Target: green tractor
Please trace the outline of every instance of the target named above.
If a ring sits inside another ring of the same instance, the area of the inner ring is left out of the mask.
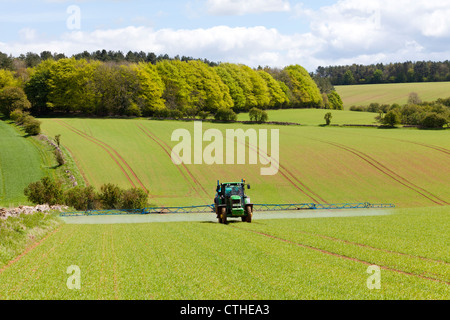
[[[245,194],[245,186],[250,190],[250,185],[246,184],[244,179],[240,182],[229,182],[221,183],[217,181],[216,195],[214,199],[215,209],[219,223],[227,224],[228,218],[233,217],[241,218],[243,222],[251,222],[253,213],[253,205],[250,201],[250,197]]]

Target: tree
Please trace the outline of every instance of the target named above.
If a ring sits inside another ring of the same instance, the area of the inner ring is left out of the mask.
[[[20,121],[22,122],[21,124],[25,130],[25,132],[29,135],[34,136],[40,134],[41,130],[40,126],[41,124],[41,122],[35,118],[29,115],[27,115]]]
[[[57,144],[58,147],[60,147],[60,142],[61,134],[57,134],[56,136],[55,134],[55,140]]]
[[[330,105],[331,109],[339,110],[343,110],[344,109],[343,102],[340,96],[336,91],[332,91],[327,97],[328,97],[328,101]]]
[[[331,124],[332,114],[333,113],[329,112],[325,114],[324,118],[326,122],[326,125],[329,126]]]
[[[85,187],[81,186],[77,186],[66,191],[65,194],[65,203],[67,206],[75,208],[77,210],[83,210],[83,211],[99,209],[98,202],[98,196],[93,186],[89,186]]]
[[[100,195],[99,193],[99,198],[104,209],[119,209],[121,205],[121,199],[123,191],[116,185],[109,183],[101,186]]]
[[[24,85],[24,90],[31,104],[31,113],[41,115],[48,113],[48,96],[51,90],[49,81],[51,77],[51,70],[52,66],[56,63],[53,59],[47,59],[40,63],[37,67],[33,69],[29,81]]]
[[[0,93],[0,112],[4,114],[7,117],[9,117],[11,112],[15,110],[20,110],[22,111],[30,109],[31,105],[27,98],[25,93],[22,88],[16,87],[5,87]]]
[[[374,84],[381,83],[383,80],[383,71],[379,69],[377,69],[373,72],[372,79],[372,83],[376,83]]]
[[[55,181],[48,177],[43,177],[41,180],[30,184],[24,189],[24,193],[27,197],[29,201],[35,204],[46,204],[50,205],[63,204],[64,202],[64,193],[62,187],[62,183],[59,181]]]
[[[146,207],[147,205],[148,195],[143,189],[139,188],[132,188],[127,190],[123,191],[121,199],[121,208],[124,209],[142,209]]]
[[[13,72],[12,71],[0,69],[0,91],[4,89],[2,88],[9,87],[14,87],[18,86],[19,82],[18,81],[14,76]]]
[[[394,110],[390,110],[384,117],[381,121],[382,121],[383,124],[393,127],[401,122],[400,120],[400,116],[398,112]]]
[[[286,83],[290,90],[292,95],[290,99],[291,104],[295,107],[310,108],[319,108],[323,103],[322,97],[319,89],[314,81],[309,74],[304,68],[299,65],[286,66],[285,70],[289,76],[289,81],[290,82]]]
[[[235,121],[237,120],[237,116],[232,109],[228,108],[220,108],[215,114],[214,116],[215,120],[220,121]]]
[[[268,115],[266,111],[258,109],[259,108],[252,108],[249,113],[250,120],[256,122],[263,123],[261,122],[266,122],[268,119]]]
[[[443,115],[433,112],[427,114],[426,115],[422,121],[420,125],[424,128],[442,128],[446,123],[447,125],[449,121]]]
[[[78,60],[74,58],[67,59],[62,59],[51,65],[50,70],[50,77],[48,81],[49,88],[48,101],[47,105],[58,111],[73,112],[80,112],[92,114],[95,109],[97,96],[92,85],[93,74],[100,64],[100,62],[88,62],[84,59]]]
[[[352,71],[350,69],[345,72],[343,82],[344,85],[351,85],[355,83],[355,80]]]
[[[422,101],[419,96],[416,92],[411,92],[408,96],[408,104],[421,104],[422,102]]]

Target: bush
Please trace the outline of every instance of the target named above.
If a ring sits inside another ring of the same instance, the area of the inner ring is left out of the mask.
[[[329,126],[331,124],[332,114],[333,113],[329,112],[325,114],[324,118],[326,122],[326,125]]]
[[[40,134],[41,131],[40,127],[41,123],[39,120],[35,119],[31,121],[30,121],[25,124],[24,123],[25,132],[29,135],[36,135]]]
[[[219,108],[214,117],[216,121],[235,121],[237,120],[237,116],[235,112],[231,109],[222,107],[224,108]]]
[[[54,152],[55,158],[59,166],[61,166],[65,164],[65,160],[63,155],[60,149],[55,149]]]
[[[352,106],[348,109],[351,111],[353,111],[362,112],[366,110],[361,106]]]
[[[142,189],[137,188],[134,188],[123,191],[121,198],[121,208],[124,209],[142,209],[146,207],[147,205],[148,194]]]
[[[109,183],[101,186],[101,190],[99,196],[101,203],[103,209],[120,209],[121,207],[121,201],[123,190],[122,190],[117,186]]]
[[[9,118],[12,111],[19,109],[20,110],[26,110],[31,108],[31,104],[28,100],[26,95],[22,89],[18,87],[5,87],[0,93],[0,113],[2,113]]]
[[[261,122],[266,122],[268,119],[268,115],[266,111],[261,110],[257,108],[252,108],[249,113],[250,120],[256,122],[263,123]]]
[[[328,93],[328,99],[331,109],[339,110],[343,110],[344,109],[343,102],[340,96],[336,91],[332,91],[329,95]]]
[[[99,205],[98,196],[95,191],[93,186],[83,187],[79,186],[68,190],[65,193],[65,200],[66,198],[65,204],[70,207],[73,207],[77,210],[83,210],[83,211],[99,209]]]
[[[393,127],[396,125],[401,123],[399,113],[393,110],[391,110],[386,114],[382,120],[381,120],[383,124]]]
[[[62,187],[62,183],[59,181],[54,181],[48,177],[43,177],[41,180],[30,184],[24,189],[24,193],[27,197],[29,201],[35,204],[46,204],[50,205],[63,204],[64,202],[64,193]]]
[[[17,124],[21,124],[21,120],[25,117],[25,115],[23,111],[19,109],[15,109],[17,110],[12,111],[10,115],[10,119],[16,123]]]
[[[421,123],[422,128],[441,128],[446,124],[448,123],[448,120],[443,116],[439,114],[432,112],[433,113],[428,113],[424,118]]]

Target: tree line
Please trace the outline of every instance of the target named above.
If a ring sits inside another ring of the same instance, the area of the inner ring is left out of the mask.
[[[343,66],[331,66],[325,67],[319,66],[314,74],[316,77],[328,79],[332,85],[344,85],[367,84],[390,83],[425,82],[435,82],[450,81],[450,61],[446,60],[441,62],[423,61],[398,63],[362,65],[355,64]]]
[[[148,62],[149,54],[135,53],[133,57],[140,56],[131,62],[121,58],[113,61],[114,52],[105,52],[108,59],[98,60],[97,53],[76,55],[70,58],[41,53],[39,62],[31,67],[0,68],[0,111],[8,117],[16,108],[38,117],[52,113],[77,114],[97,116],[136,116],[172,118],[191,117],[204,117],[222,115],[233,118],[233,113],[247,112],[252,109],[309,108],[343,109],[343,103],[336,91],[317,83],[301,65],[291,65],[284,68],[260,68],[254,69],[242,64],[226,63],[212,63],[199,59],[184,57],[169,58],[165,55]],[[33,54],[27,54],[24,59],[33,57]],[[124,57],[131,60],[131,54]]]

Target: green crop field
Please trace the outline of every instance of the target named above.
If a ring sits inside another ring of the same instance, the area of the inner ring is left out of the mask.
[[[302,125],[312,126],[316,126],[325,124],[324,115],[330,111],[332,114],[331,124],[344,125],[348,124],[357,125],[370,125],[377,124],[375,118],[378,114],[366,112],[359,112],[340,110],[309,109],[308,109],[284,109],[280,110],[267,110],[269,121],[298,123]],[[249,121],[249,113],[242,113],[238,115],[238,120],[243,121]]]
[[[45,153],[34,139],[30,137],[26,137],[23,133],[4,122],[0,120],[0,207],[13,207],[22,204],[27,204],[27,200],[23,193],[24,188],[30,183],[33,182],[50,173],[50,167],[53,160]]]
[[[203,123],[203,129],[216,128],[225,134],[225,129],[268,129],[269,139],[271,129],[279,129],[279,172],[273,176],[261,176],[260,169],[267,166],[260,163],[243,165],[199,165],[189,164],[176,166],[170,158],[171,150],[179,142],[171,141],[172,132],[177,129],[186,129],[193,134],[194,126],[192,122],[109,119],[43,119],[42,129],[50,136],[61,134],[61,142],[72,154],[88,183],[97,187],[109,182],[125,187],[142,187],[149,191],[149,201],[153,204],[163,206],[212,204],[217,179],[235,181],[244,178],[252,185],[251,195],[253,203],[343,203],[352,202],[391,203],[401,207],[411,207],[449,204],[450,195],[448,184],[450,180],[449,161],[450,147],[449,130],[427,131],[401,129],[389,130],[362,128],[277,126],[267,125],[255,126],[235,124],[221,124]]]
[[[401,105],[406,103],[408,99],[408,95],[412,92],[416,92],[423,101],[434,101],[440,98],[446,98],[450,97],[450,82],[435,82],[431,83],[410,83],[388,84],[359,85],[343,86],[336,86],[336,90],[342,98],[344,105],[346,109],[354,105],[359,106],[366,106],[371,103],[390,104],[397,103]]]
[[[273,176],[262,176],[259,170],[267,164],[215,165],[199,164],[174,165],[170,156],[172,148],[179,142],[170,140],[175,129],[185,129],[194,135],[194,123],[179,121],[153,121],[142,119],[109,119],[53,118],[41,119],[43,132],[50,137],[61,134],[61,143],[71,155],[87,184],[99,187],[105,183],[114,183],[124,187],[141,187],[149,191],[149,203],[161,206],[180,206],[212,204],[217,180],[245,180],[252,186],[248,193],[254,203],[394,203],[397,209],[255,213],[251,224],[233,220],[227,225],[216,223],[214,215],[172,215],[80,217],[65,218],[66,222],[10,263],[0,267],[0,299],[245,299],[449,299],[450,272],[448,227],[450,207],[449,171],[450,143],[448,130],[385,129],[345,127],[321,127],[324,110],[274,110],[270,120],[300,122],[306,126],[255,125],[203,123],[203,131],[216,128],[225,135],[227,129],[267,129],[270,142],[271,130],[279,130],[279,172]],[[335,121],[346,124],[368,114],[336,111]],[[79,269],[80,289],[70,288],[73,265]],[[373,289],[371,266],[377,266],[381,289]],[[258,146],[247,142],[248,151]],[[368,118],[360,118],[361,124],[367,124]]]
[[[0,270],[0,299],[231,299],[235,300],[274,299],[448,299],[450,278],[449,255],[448,208],[395,209],[389,215],[339,218],[258,220],[257,213],[252,224],[239,222],[226,225],[208,222],[181,222],[85,225],[65,224],[51,234],[35,248],[10,265]],[[379,266],[380,289],[373,289],[368,268],[373,265]],[[69,266],[79,267],[80,290],[71,288]]]

